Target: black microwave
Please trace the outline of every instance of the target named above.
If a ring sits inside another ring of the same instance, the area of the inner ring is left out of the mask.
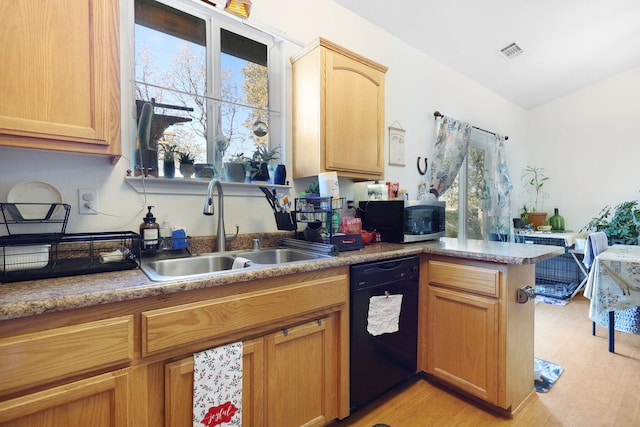
[[[365,230],[378,232],[383,242],[406,243],[438,239],[445,236],[445,202],[432,200],[395,200],[377,201],[360,201],[357,215],[362,219],[362,225]]]

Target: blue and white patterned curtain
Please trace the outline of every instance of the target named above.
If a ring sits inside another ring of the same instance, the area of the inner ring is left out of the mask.
[[[488,141],[487,148],[487,154],[484,167],[484,182],[482,196],[482,210],[486,220],[486,233],[493,233],[502,236],[511,236],[511,232],[512,222],[511,223],[510,195],[513,189],[506,162],[504,144],[505,139],[502,135],[497,135]]]
[[[435,144],[431,169],[430,192],[434,194],[437,198],[444,193],[451,185],[454,181],[467,154],[468,146],[472,127],[468,123],[462,122],[447,116],[443,116],[439,126]]]

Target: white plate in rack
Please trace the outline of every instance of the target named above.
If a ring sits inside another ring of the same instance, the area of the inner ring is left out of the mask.
[[[47,183],[38,181],[18,183],[9,192],[7,198],[7,203],[37,203],[42,205],[20,205],[16,206],[23,218],[24,219],[44,219],[49,210],[52,203],[62,203],[62,195],[57,188]],[[62,206],[57,206],[52,214],[53,217],[59,212]]]

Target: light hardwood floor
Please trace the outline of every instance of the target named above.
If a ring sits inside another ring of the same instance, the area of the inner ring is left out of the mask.
[[[512,420],[502,418],[424,380],[418,380],[379,399],[341,422],[337,422],[333,426],[371,427],[378,423],[383,423],[393,427],[510,425],[517,426],[640,426],[640,336],[617,332],[615,337],[616,353],[609,353],[607,347],[607,330],[597,326],[596,336],[591,336],[591,323],[588,317],[588,301],[580,294],[566,306],[536,305],[535,334],[535,357],[558,363],[565,369],[558,381],[548,393],[534,393]]]

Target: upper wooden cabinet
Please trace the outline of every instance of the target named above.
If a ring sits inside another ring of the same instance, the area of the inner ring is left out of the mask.
[[[384,78],[388,68],[321,38],[291,59],[293,90],[293,178],[313,176],[326,171],[336,171],[340,176],[358,180],[374,180],[383,178],[384,168]]]
[[[119,12],[117,0],[32,0],[28,1],[0,1],[0,14],[2,21],[0,28],[0,62],[2,69],[0,81],[0,146],[31,148],[106,155],[117,157],[121,154],[120,137]]]

